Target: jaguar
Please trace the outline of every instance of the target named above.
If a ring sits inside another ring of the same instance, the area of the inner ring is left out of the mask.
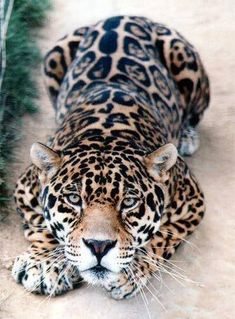
[[[192,45],[178,32],[160,23],[156,23],[144,17],[128,16],[117,16],[100,21],[92,26],[80,28],[60,39],[45,56],[43,74],[46,87],[56,114],[57,130],[45,145],[36,141],[31,147],[30,154],[32,163],[18,180],[15,191],[16,210],[22,218],[24,234],[30,245],[26,251],[15,259],[12,271],[13,278],[31,292],[55,296],[66,292],[80,285],[81,281],[104,287],[114,299],[130,298],[140,291],[171,257],[187,236],[193,233],[202,219],[205,212],[204,196],[198,182],[190,170],[184,158],[194,153],[199,146],[198,125],[209,102],[209,80],[198,53]]]

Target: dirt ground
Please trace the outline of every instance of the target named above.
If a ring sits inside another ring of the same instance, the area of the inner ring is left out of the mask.
[[[181,0],[150,0],[146,1],[134,0],[102,0],[98,1],[86,0],[53,0],[54,8],[49,14],[49,21],[41,33],[40,46],[44,54],[51,47],[56,39],[75,28],[95,22],[99,19],[119,14],[143,15],[172,26],[177,29],[198,48],[210,77],[212,92],[211,106],[205,116],[200,128],[201,146],[199,150],[188,162],[203,187],[207,203],[207,214],[202,224],[190,239],[190,244],[186,244],[179,250],[174,258],[176,265],[183,269],[192,282],[177,281],[168,275],[163,275],[163,284],[158,294],[159,304],[147,290],[145,291],[148,301],[147,308],[140,296],[128,301],[116,301],[109,298],[102,289],[84,286],[63,296],[51,299],[26,293],[21,286],[16,284],[11,277],[9,267],[11,260],[26,249],[28,243],[24,240],[20,222],[12,203],[12,211],[7,219],[0,226],[1,242],[0,309],[0,318],[9,319],[47,318],[52,319],[100,319],[143,319],[147,318],[158,319],[235,319],[234,297],[235,293],[235,256],[234,243],[235,223],[234,210],[235,172],[234,168],[235,152],[235,113],[234,109],[235,91],[233,76],[235,72],[234,36],[235,32],[235,2],[231,0],[197,0],[193,1]],[[13,184],[20,173],[29,163],[29,146],[35,141],[45,142],[55,127],[53,111],[43,86],[41,75],[37,79],[40,90],[40,113],[33,117],[25,116],[23,126],[23,136],[19,143],[12,169],[11,183]],[[159,282],[153,281],[156,288],[160,288]]]

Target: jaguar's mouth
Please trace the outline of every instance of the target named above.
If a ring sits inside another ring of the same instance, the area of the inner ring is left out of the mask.
[[[88,270],[92,271],[96,273],[99,273],[107,271],[110,271],[108,269],[100,265],[97,265],[93,267]]]
[[[87,270],[88,271],[89,271],[95,276],[99,279],[105,279],[105,278],[110,271],[106,268],[100,265],[97,265]]]

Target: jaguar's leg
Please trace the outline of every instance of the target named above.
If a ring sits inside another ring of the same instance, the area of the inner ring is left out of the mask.
[[[176,83],[179,89],[181,102],[183,109],[182,128],[180,136],[178,149],[181,155],[190,155],[194,153],[199,146],[199,138],[196,127],[209,103],[209,81],[205,70],[199,55],[193,46],[177,32],[162,25],[156,23],[155,27],[157,36],[156,41],[156,46],[161,60],[172,76]]]
[[[189,156],[195,153],[195,151],[199,148],[200,144],[200,140],[199,135],[197,128],[187,124],[188,125],[183,126],[183,128],[181,131],[180,139],[178,147],[179,153],[183,156]]]
[[[46,54],[44,61],[44,81],[51,100],[56,110],[57,95],[58,96],[61,84],[69,66],[75,57],[77,50],[82,39],[84,35],[88,31],[89,27],[83,27],[85,28],[80,28],[76,30],[71,34],[67,35],[58,41],[54,47]]]
[[[16,258],[12,270],[13,277],[17,282],[22,284],[27,291],[35,293],[44,294],[52,296],[58,295],[66,292],[76,287],[81,280],[77,268],[67,264],[64,254],[64,250],[62,246],[51,245],[46,242],[42,243],[36,242],[30,246],[26,252]]]
[[[169,264],[167,264],[167,260],[173,255],[179,245],[185,241],[185,237],[192,233],[200,222],[204,214],[205,208],[203,195],[195,179],[188,173],[183,181],[184,189],[180,186],[171,201],[167,207],[161,221],[161,225],[159,230],[148,243],[146,246],[137,249],[137,251],[133,261],[130,265],[128,269],[118,275],[115,281],[107,284],[105,288],[110,292],[112,297],[116,299],[131,298],[145,286],[149,290],[153,291],[152,283],[149,281],[151,277],[159,276],[159,273],[165,269],[169,270]]]
[[[19,178],[15,192],[15,198],[17,207],[17,211],[22,217],[24,225],[24,232],[26,239],[32,243],[25,253],[17,257],[13,265],[12,274],[16,281],[23,284],[28,291],[37,293],[54,295],[62,293],[73,288],[79,281],[79,275],[77,270],[68,265],[64,253],[64,249],[54,237],[52,233],[48,229],[43,214],[43,210],[40,204],[40,193],[38,176],[35,168],[32,164],[23,175]]]

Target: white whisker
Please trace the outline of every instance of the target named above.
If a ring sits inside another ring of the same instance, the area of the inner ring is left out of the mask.
[[[135,276],[140,280],[142,284],[150,293],[157,302],[157,303],[161,304],[160,305],[164,310],[165,312],[166,310],[166,309],[164,305],[163,305],[159,299],[151,290],[143,281],[142,277],[141,279],[141,276],[138,275],[136,271]],[[142,273],[144,275],[140,268],[139,267],[137,268],[136,266],[136,269]],[[152,284],[152,282],[151,284],[152,286],[157,293],[159,293],[159,291],[157,291],[157,290]],[[147,280],[150,284],[150,281],[148,279]]]
[[[143,300],[145,307],[146,308],[149,319],[151,319],[151,315],[148,307],[148,301],[145,299],[146,297],[143,293],[142,289],[138,283],[135,279],[135,278],[132,274],[133,274],[131,269],[128,265],[128,268],[131,273],[131,276],[134,282],[137,286],[139,289],[140,294]]]

